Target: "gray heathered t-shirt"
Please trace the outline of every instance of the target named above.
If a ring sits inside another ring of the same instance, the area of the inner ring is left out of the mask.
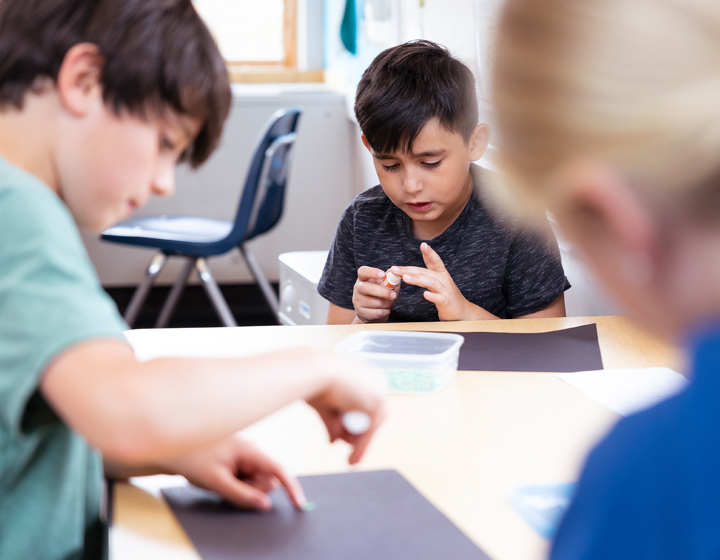
[[[570,285],[564,274],[556,242],[549,229],[545,234],[518,225],[509,220],[500,221],[490,214],[480,199],[482,168],[472,164],[475,192],[452,226],[427,243],[437,252],[461,293],[471,302],[501,318],[525,315],[539,311],[557,299]],[[318,288],[320,295],[339,307],[353,309],[352,297],[358,269],[363,265],[386,270],[394,265],[425,267],[420,249],[421,241],[412,234],[410,217],[394,205],[379,185],[359,194],[343,213]],[[389,318],[389,322],[439,321],[436,306],[424,298],[424,288],[403,283]]]

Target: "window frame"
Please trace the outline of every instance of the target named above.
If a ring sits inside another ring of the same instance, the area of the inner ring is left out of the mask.
[[[235,60],[227,60],[226,62],[230,70],[240,71],[241,68],[254,67],[282,67],[290,69],[296,69],[298,64],[298,54],[297,39],[298,35],[297,24],[297,0],[283,0],[284,7],[283,20],[283,40],[284,60],[257,61]]]

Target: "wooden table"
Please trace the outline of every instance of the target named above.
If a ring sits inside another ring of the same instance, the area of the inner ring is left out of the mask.
[[[459,372],[454,382],[437,396],[395,396],[390,399],[389,416],[368,451],[359,469],[396,469],[495,560],[537,559],[545,556],[548,545],[513,511],[509,496],[517,486],[575,481],[588,449],[615,423],[618,416],[549,373],[493,372]],[[330,348],[353,332],[368,327],[356,326],[266,327],[211,329],[168,329],[127,332],[128,337],[140,359],[163,355],[190,356],[239,356],[300,345]],[[572,318],[384,325],[371,328],[430,330],[519,332],[541,332],[595,322],[598,329],[604,368],[634,368],[662,366],[683,370],[679,352],[640,331],[623,317]],[[116,485],[113,529],[111,535],[111,559],[116,560],[144,559],[200,559],[164,501],[155,493],[125,483]],[[246,429],[243,433],[298,475],[349,471],[346,444],[329,445],[321,420],[304,403],[295,403]]]

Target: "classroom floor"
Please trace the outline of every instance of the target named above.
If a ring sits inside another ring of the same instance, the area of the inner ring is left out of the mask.
[[[258,286],[254,284],[220,285],[222,292],[239,326],[250,326],[273,325],[277,323]],[[203,288],[198,285],[191,285],[186,287],[178,303],[168,327],[215,327],[222,326]],[[153,327],[171,287],[164,287],[153,287],[133,328],[152,328]],[[105,290],[116,303],[121,315],[125,310],[136,287],[106,288]],[[277,284],[273,285],[277,292]]]

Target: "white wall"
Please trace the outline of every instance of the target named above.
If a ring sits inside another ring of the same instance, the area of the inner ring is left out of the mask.
[[[301,70],[314,69],[322,69],[324,65],[323,17],[323,0],[298,0],[297,7],[298,41],[298,65]]]
[[[428,39],[439,43],[445,46],[456,56],[473,67],[476,56],[473,0],[424,0],[424,7],[420,9],[418,0],[401,0],[401,22],[400,26],[401,42],[413,39]]]

